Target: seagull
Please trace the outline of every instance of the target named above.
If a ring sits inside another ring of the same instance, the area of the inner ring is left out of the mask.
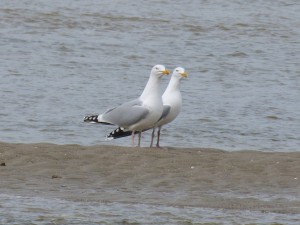
[[[178,116],[181,110],[182,106],[182,98],[180,90],[180,81],[182,78],[186,78],[188,74],[186,73],[184,68],[180,67],[176,67],[173,72],[169,83],[165,91],[162,96],[163,104],[163,112],[160,118],[156,124],[153,128],[150,147],[152,147],[155,133],[156,126],[158,128],[157,135],[157,142],[156,147],[160,147],[159,143],[160,139],[160,135],[162,126],[171,122]]]
[[[189,75],[185,71],[185,69],[181,67],[176,67],[173,72],[169,83],[162,97],[163,103],[163,113],[155,124],[153,128],[150,147],[153,147],[153,142],[155,133],[155,129],[158,128],[157,137],[157,142],[156,146],[159,147],[160,134],[162,126],[173,121],[177,117],[181,110],[182,104],[182,100],[181,93],[179,88],[180,84],[180,80],[187,77]],[[121,127],[119,127],[110,133],[107,137],[107,139],[115,139],[123,137],[130,136],[131,132]],[[147,130],[142,130],[145,131]]]
[[[170,74],[163,65],[157,65],[152,68],[149,79],[140,97],[132,101],[126,102],[119,106],[109,109],[102,114],[98,115],[93,115],[84,117],[84,122],[99,123],[109,125],[116,125],[123,129],[129,130],[131,132],[132,140],[132,144],[134,147],[134,141],[135,133],[138,133],[138,147],[140,147],[141,135],[143,130],[151,129],[159,119],[161,116],[163,111],[163,107],[162,98],[160,94],[160,85],[162,76]]]

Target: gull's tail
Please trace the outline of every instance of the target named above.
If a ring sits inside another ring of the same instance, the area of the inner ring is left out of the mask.
[[[84,118],[84,122],[97,123],[99,123],[98,119],[98,115],[92,115],[88,116],[85,116]]]
[[[106,140],[118,139],[119,138],[130,136],[132,133],[133,132],[129,130],[121,127],[118,127],[118,128],[111,132],[109,132],[111,133],[107,135]]]

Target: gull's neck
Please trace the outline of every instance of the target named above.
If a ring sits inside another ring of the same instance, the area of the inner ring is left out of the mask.
[[[160,78],[159,78],[155,76],[151,76],[150,74],[150,77],[143,92],[140,97],[141,100],[143,100],[149,97],[150,96],[157,97],[161,97],[160,94]]]
[[[168,85],[165,92],[178,91],[179,91],[180,85],[179,79],[175,77],[172,76]]]

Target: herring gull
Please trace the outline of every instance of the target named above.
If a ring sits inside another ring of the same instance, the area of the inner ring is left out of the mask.
[[[84,122],[100,123],[105,124],[116,125],[131,132],[132,140],[132,144],[134,147],[134,137],[136,132],[138,132],[138,146],[140,146],[141,136],[142,131],[147,129],[151,129],[155,124],[161,116],[163,111],[163,107],[162,98],[160,94],[160,85],[161,79],[163,75],[168,75],[169,71],[165,69],[165,66],[161,65],[157,65],[152,68],[149,79],[140,97],[134,100],[126,102],[119,106],[109,109],[102,114],[89,116],[84,117]]]
[[[173,121],[178,115],[180,113],[182,105],[182,98],[180,90],[180,80],[187,77],[187,73],[186,73],[184,68],[180,67],[176,67],[173,72],[169,83],[163,95],[162,94],[163,106],[163,112],[155,127],[153,127],[153,128],[150,147],[152,147],[156,127],[158,128],[157,135],[157,142],[156,147],[160,147],[159,143],[160,139],[160,134],[162,126]]]
[[[181,92],[179,88],[180,84],[180,80],[187,77],[187,73],[186,73],[184,68],[180,67],[176,67],[173,72],[169,83],[162,97],[163,103],[163,112],[161,116],[153,128],[150,147],[152,147],[154,138],[155,130],[156,126],[158,128],[157,137],[157,142],[156,146],[159,147],[160,133],[162,126],[173,121],[177,117],[181,110],[182,102]],[[132,135],[131,132],[121,127],[119,127],[110,133],[107,137],[107,139],[114,139]]]

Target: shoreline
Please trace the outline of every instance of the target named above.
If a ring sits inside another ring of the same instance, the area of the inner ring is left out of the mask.
[[[105,145],[88,146],[72,145],[60,145],[43,143],[35,144],[13,144],[0,142],[0,174],[1,178],[0,191],[4,194],[27,196],[53,197],[72,201],[113,202],[139,204],[154,204],[181,207],[197,207],[223,209],[248,210],[287,213],[300,213],[300,152],[223,151],[218,149],[198,148],[172,148],[164,149],[136,148]]]

